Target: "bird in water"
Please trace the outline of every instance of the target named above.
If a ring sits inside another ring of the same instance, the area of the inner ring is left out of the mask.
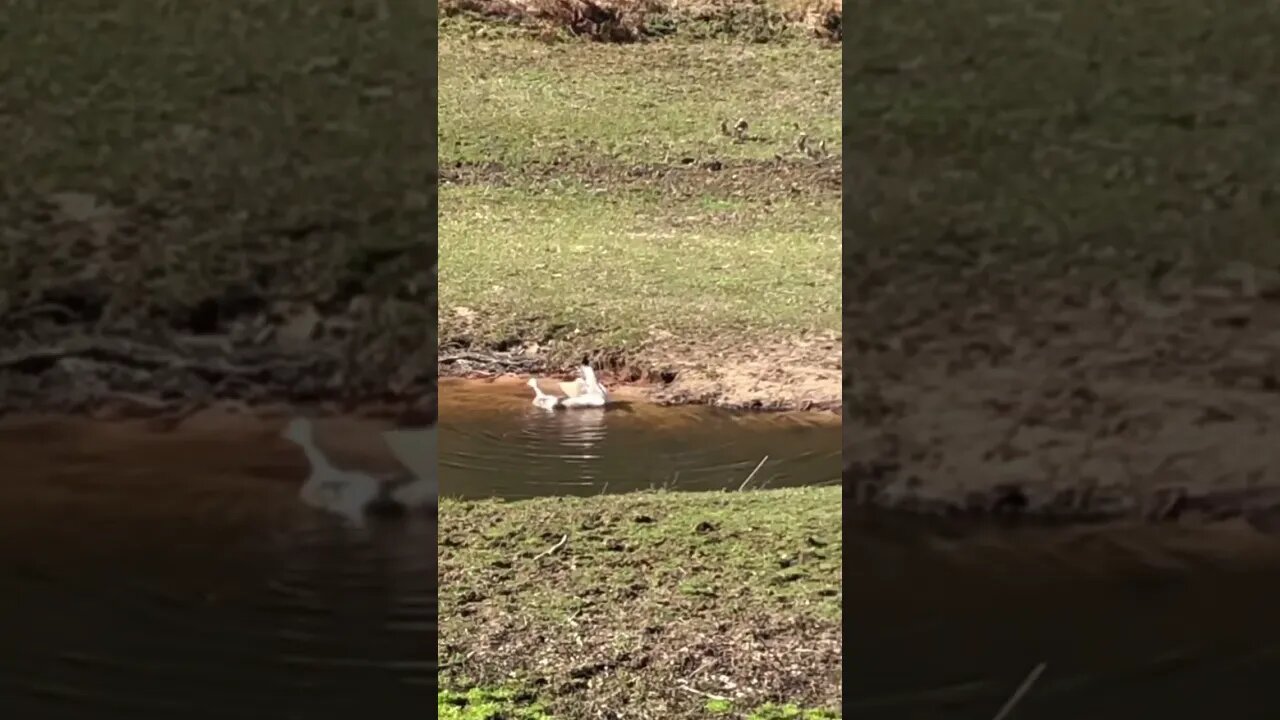
[[[536,392],[532,403],[539,408],[550,409],[598,408],[606,406],[608,402],[608,391],[599,381],[594,371],[589,364],[585,363],[579,367],[580,379],[574,383],[561,383],[562,388],[568,392],[571,387],[578,392],[565,397],[554,396],[544,392],[540,387],[536,378],[530,378],[527,383]]]
[[[344,470],[335,466],[315,444],[312,422],[306,418],[295,418],[286,427],[281,436],[301,446],[311,468],[311,473],[299,492],[300,499],[309,506],[339,515],[355,527],[363,527],[367,516],[400,516],[413,507],[424,506],[435,496],[427,494],[426,480],[397,483],[386,478],[378,478],[363,472]]]
[[[536,378],[530,378],[526,383],[535,391],[535,396],[533,401],[533,405],[545,409],[552,410],[561,406],[561,398],[545,393],[539,386]]]

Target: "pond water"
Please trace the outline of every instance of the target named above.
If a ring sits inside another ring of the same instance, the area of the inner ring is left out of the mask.
[[[1272,718],[1280,716],[1280,694],[1274,691],[1280,672],[1280,543],[1239,522],[1199,528],[1122,527],[988,531],[950,538],[914,521],[885,532],[883,517],[878,523],[846,523],[845,658],[845,716],[872,719],[932,718],[990,720],[1039,663],[1047,665],[1011,717],[1037,720]]]
[[[281,423],[232,418],[208,422],[196,420],[170,433],[151,432],[139,425],[63,420],[0,423],[0,455],[5,458],[0,498],[0,692],[6,718],[346,718],[381,711],[426,712],[435,680],[435,523],[426,513],[372,522],[364,530],[345,526],[300,504],[297,491],[309,469],[299,449],[279,439]],[[366,454],[372,463],[392,464],[376,427],[353,433],[340,429],[350,455]]]
[[[309,469],[299,450],[279,437],[285,419],[193,418],[173,432],[154,432],[139,424],[57,420],[0,422],[0,672],[0,693],[6,718],[346,718],[369,711],[426,713],[435,679],[435,525],[429,513],[373,522],[363,529],[347,527],[300,504],[297,491]],[[849,514],[845,530],[846,717],[989,719],[1039,662],[1048,666],[1018,708],[1016,718],[1271,718],[1280,715],[1280,611],[1280,542],[1239,522],[1188,529],[1145,527],[956,531],[879,515]],[[766,454],[770,458],[751,481],[760,487],[830,482],[839,477],[838,426],[819,416],[742,416],[699,409],[658,409],[635,402],[600,416],[534,413],[520,388],[496,384],[478,393],[454,393],[446,383],[441,396],[442,492],[467,496],[610,493],[650,487],[735,489]],[[376,422],[337,419],[320,424],[320,438],[344,464],[376,470],[425,465],[429,451],[396,459]]]
[[[731,490],[739,487],[762,460],[766,461],[750,480],[750,488],[840,483],[841,434],[838,416],[815,413],[776,414],[736,413],[696,406],[662,407],[626,399],[625,395],[610,409],[547,411],[531,406],[532,391],[520,381],[475,382],[442,380],[439,397],[440,491],[446,497],[526,497],[546,495],[586,495],[663,488],[677,490]]]

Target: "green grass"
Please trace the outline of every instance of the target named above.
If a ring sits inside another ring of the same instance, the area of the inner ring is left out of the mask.
[[[545,194],[518,189],[448,188],[442,192],[441,302],[444,336],[463,331],[469,321],[457,315],[460,307],[477,312],[482,319],[478,340],[498,340],[510,335],[571,337],[600,346],[626,348],[654,337],[699,335],[709,329],[739,337],[760,334],[774,336],[807,331],[839,331],[839,309],[837,304],[839,235],[838,200],[780,202],[767,207],[746,200],[706,198],[673,203],[647,194],[602,195],[581,189]]]
[[[604,159],[617,163],[662,162],[687,157],[768,158],[792,145],[800,130],[838,145],[841,106],[839,50],[804,42],[762,45],[734,44],[715,41],[646,44],[637,46],[573,43],[550,44],[514,39],[482,41],[445,34],[440,41],[440,154],[442,167],[454,162],[500,162],[508,165],[559,160]],[[719,122],[741,118],[748,119],[752,141],[735,143],[720,135]]]
[[[839,640],[841,609],[841,489],[827,487],[760,491],[688,493],[657,492],[522,500],[442,501],[439,513],[440,612],[439,645],[442,687],[457,690],[513,682],[537,689],[536,697],[551,715],[573,717],[616,706],[620,696],[670,704],[671,717],[728,717],[760,720],[829,718],[800,708],[829,707],[839,703]],[[698,695],[674,690],[688,674],[687,659],[711,652],[728,674],[753,677],[752,697],[736,698],[715,716]],[[790,698],[794,705],[761,705],[770,698]]]
[[[125,308],[131,305],[183,306],[235,283],[265,285],[268,295],[325,300],[353,282],[390,289],[395,282],[369,271],[370,257],[390,249],[415,260],[394,279],[428,268],[429,246],[422,234],[435,220],[430,174],[435,153],[434,100],[427,74],[432,64],[434,26],[426,5],[388,1],[382,18],[376,2],[258,2],[242,0],[197,5],[159,0],[71,0],[57,4],[10,1],[0,12],[0,131],[6,170],[0,182],[6,202],[0,205],[0,285],[16,295],[87,273]],[[52,194],[83,193],[113,211],[105,240],[96,244],[72,223],[60,223],[43,209]]]
[[[555,339],[566,358],[587,350],[628,351],[663,340],[772,343],[801,333],[839,331],[840,190],[824,183],[817,165],[794,148],[801,131],[839,156],[840,58],[836,49],[805,41],[756,44],[703,40],[626,45],[574,42],[548,44],[511,36],[480,39],[466,33],[445,31],[440,43],[440,151],[442,167],[481,165],[490,173],[440,191],[442,338],[482,344]],[[721,122],[749,121],[745,139],[723,135]],[[669,182],[632,170],[639,167],[677,178]],[[726,164],[722,171],[701,169],[712,161]]]
[[[440,537],[449,540],[441,554],[442,571],[468,572],[522,554],[536,555],[552,544],[545,539],[564,528],[590,527],[572,537],[574,564],[557,570],[556,583],[547,582],[547,568],[525,563],[521,569],[535,576],[509,579],[512,592],[519,588],[527,611],[555,620],[571,615],[584,598],[641,584],[645,598],[656,602],[648,610],[679,614],[682,608],[703,607],[709,599],[756,609],[836,619],[840,616],[841,490],[838,486],[734,493],[720,492],[691,493],[651,492],[578,498],[570,497],[540,498],[515,502],[443,500],[440,511]],[[449,603],[474,590],[474,586],[441,584],[442,603]],[[646,609],[644,602],[636,601],[637,612]],[[462,622],[441,618],[445,626]]]
[[[438,717],[442,720],[554,720],[553,716],[546,714],[541,707],[527,696],[510,690],[487,690],[473,688],[464,692],[444,691],[438,692]]]
[[[472,688],[464,692],[438,691],[438,717],[442,720],[556,720],[556,716],[547,713],[543,707],[529,695],[509,690],[488,690]],[[837,720],[839,714],[826,710],[802,708],[796,705],[768,703],[744,712],[736,711],[733,701],[718,698],[707,700],[703,707],[708,718],[717,718],[749,720]]]
[[[1189,250],[1207,260],[1238,259],[1280,264],[1274,229],[1280,221],[1280,162],[1273,150],[1280,141],[1280,96],[1273,87],[1280,65],[1271,41],[1280,30],[1280,12],[1266,5],[1224,7],[1204,0],[1141,0],[1119,9],[1094,3],[1064,5],[1046,0],[989,0],[947,5],[911,0],[884,7],[852,24],[847,41],[859,49],[845,71],[849,102],[845,131],[860,154],[850,197],[860,210],[850,214],[860,243],[888,249],[950,247],[973,259],[988,254],[1016,261],[1009,272],[1024,276],[1035,267],[1059,278],[1089,264],[1133,274]]]
[[[755,709],[745,716],[745,720],[836,720],[840,717],[837,713],[826,710],[808,709],[791,704],[768,704]]]

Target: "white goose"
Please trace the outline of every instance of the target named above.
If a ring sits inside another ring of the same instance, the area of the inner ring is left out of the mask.
[[[598,380],[594,371],[587,363],[579,367],[581,379],[572,383],[561,383],[561,389],[567,393],[568,397],[559,397],[547,394],[539,386],[536,378],[530,378],[527,383],[536,392],[532,403],[538,407],[550,410],[561,408],[571,409],[576,408],[595,408],[604,407],[608,401],[607,390]]]
[[[288,425],[282,435],[302,448],[311,466],[311,474],[299,491],[299,498],[309,506],[339,515],[353,526],[364,527],[366,514],[401,514],[409,507],[426,503],[430,496],[424,483],[404,483],[393,489],[387,481],[362,472],[343,470],[333,465],[314,442],[312,422],[306,418],[295,418]]]

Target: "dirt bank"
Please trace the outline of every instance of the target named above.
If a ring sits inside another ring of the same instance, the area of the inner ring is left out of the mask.
[[[718,349],[712,346],[690,343],[679,347],[655,348],[632,354],[599,353],[589,359],[599,368],[606,385],[624,387],[644,400],[666,405],[705,404],[731,409],[750,410],[838,412],[841,405],[839,342],[835,337],[813,337],[761,349],[740,346]],[[462,378],[523,377],[536,376],[573,378],[576,364],[564,362],[554,343],[503,351],[480,348],[441,348],[440,360],[441,376]]]
[[[203,299],[195,303],[198,321],[181,311],[176,319],[164,319],[165,312],[186,309],[136,303],[104,320],[104,306],[111,303],[112,288],[87,286],[77,295],[59,294],[58,287],[31,291],[0,323],[0,412],[54,411],[115,416],[181,417],[213,405],[263,406],[279,403],[304,404],[328,403],[347,412],[359,407],[429,420],[434,417],[435,370],[433,313],[428,305],[395,300],[354,299],[341,308],[324,309],[308,302],[269,301],[267,294],[247,293],[247,297]],[[382,313],[407,318],[383,325],[372,319]],[[102,299],[84,299],[97,293]]]
[[[855,267],[844,353],[853,359],[845,418],[845,479],[866,501],[943,514],[1004,514],[1080,520],[1137,517],[1161,520],[1247,516],[1267,525],[1280,495],[1280,273],[1239,262],[1210,278],[1174,270],[1149,282],[1055,280],[1028,274],[1019,284],[970,265],[941,282],[942,266],[905,254],[866,256]],[[931,295],[910,295],[908,279],[933,274]]]
[[[708,697],[722,697],[744,711],[769,702],[835,710],[840,706],[840,570],[841,546],[839,489],[829,488],[732,493],[652,493],[512,502],[444,502],[440,510],[440,658],[443,690],[519,682],[547,705],[551,716],[569,718],[632,716],[675,719],[705,717]]]

